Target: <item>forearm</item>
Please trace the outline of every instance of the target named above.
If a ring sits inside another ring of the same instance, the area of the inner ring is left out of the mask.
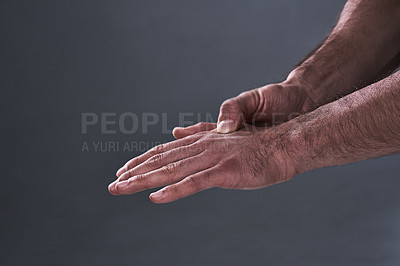
[[[345,6],[338,22],[332,32],[320,47],[294,70],[288,77],[288,81],[301,84],[306,89],[311,101],[308,106],[310,110],[327,103],[383,78],[392,72],[400,64],[400,2],[396,0],[349,0]]]
[[[311,112],[298,117],[280,126],[282,131],[287,131],[292,144],[289,150],[297,163],[296,170],[301,172],[322,167],[349,163],[382,156],[400,152],[400,71],[391,76],[374,84],[370,85],[336,101],[325,105]]]

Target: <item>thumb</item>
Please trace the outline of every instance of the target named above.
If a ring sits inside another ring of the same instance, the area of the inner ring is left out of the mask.
[[[257,89],[245,92],[236,97],[227,100],[221,105],[217,128],[217,132],[224,134],[233,132],[239,129],[246,120],[251,120],[253,115],[256,111],[258,107],[260,102],[260,98]]]
[[[235,98],[226,101],[221,105],[220,112],[217,125],[217,132],[220,133],[224,134],[233,132],[239,129],[243,123],[244,117],[243,113],[235,99]]]

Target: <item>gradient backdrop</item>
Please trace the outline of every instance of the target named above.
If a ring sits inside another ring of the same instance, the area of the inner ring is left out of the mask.
[[[256,191],[234,191],[212,189],[167,205],[154,205],[148,199],[149,190],[132,196],[115,197],[108,194],[107,186],[115,177],[115,171],[127,160],[139,154],[141,150],[120,151],[82,151],[83,142],[131,142],[149,144],[173,140],[171,134],[163,134],[161,122],[148,128],[148,133],[143,133],[142,124],[134,134],[123,134],[118,128],[118,119],[125,111],[140,115],[150,112],[167,115],[168,130],[179,124],[179,113],[196,113],[204,117],[209,112],[216,120],[221,102],[246,90],[284,79],[296,63],[325,37],[334,24],[345,1],[315,0],[218,0],[64,1],[28,1],[4,0],[0,2],[1,57],[0,61],[1,95],[1,154],[2,184],[0,188],[0,215],[1,229],[0,252],[2,265],[308,265],[400,265],[400,228],[399,155],[349,165],[316,170],[301,175],[289,182]],[[102,134],[100,123],[88,128],[88,134],[82,134],[81,113],[117,113],[111,120],[117,122],[115,134]]]

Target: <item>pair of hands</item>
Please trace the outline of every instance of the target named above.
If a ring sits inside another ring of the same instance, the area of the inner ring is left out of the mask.
[[[145,153],[128,161],[124,166],[117,171],[117,179],[109,185],[109,192],[114,195],[131,194],[148,189],[159,187],[165,187],[151,194],[149,199],[155,203],[167,203],[209,188],[216,187],[235,189],[254,189],[264,187],[290,179],[298,173],[297,167],[298,161],[293,151],[293,144],[284,128],[270,126],[289,120],[295,116],[308,111],[312,104],[305,90],[289,82],[278,83],[245,92],[234,98],[225,101],[220,108],[218,123],[201,123],[185,128],[175,128],[173,134],[177,140],[157,146]],[[254,127],[255,124],[263,127]]]

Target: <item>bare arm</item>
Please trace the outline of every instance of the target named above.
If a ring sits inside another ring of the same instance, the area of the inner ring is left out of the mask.
[[[276,127],[259,130],[239,131],[229,134],[218,134],[214,131],[197,133],[173,142],[156,147],[148,152],[129,161],[117,173],[118,179],[109,186],[110,192],[115,195],[124,194],[132,194],[147,189],[163,186],[165,187],[150,195],[150,199],[157,203],[164,203],[176,200],[206,189],[214,187],[245,189],[252,189],[264,187],[291,179],[298,173],[322,167],[348,163],[395,153],[400,151],[400,72],[367,87]]]
[[[310,109],[317,107],[329,102],[379,80],[390,74],[400,64],[400,1],[396,0],[349,0],[346,4],[334,29],[320,47],[306,59],[290,74],[288,78],[303,84],[312,101]]]
[[[236,97],[229,99],[222,104],[218,121],[218,133],[224,133],[232,132],[240,128],[243,122],[263,124],[267,126],[292,119],[296,115],[309,112],[320,106],[330,102],[388,76],[400,63],[400,0],[349,0],[343,10],[337,24],[326,40],[289,74],[288,78],[282,83],[269,85],[245,92]],[[213,129],[217,126],[213,124],[198,124],[185,129],[177,128],[174,132],[175,137],[180,138],[202,131]]]
[[[297,164],[297,172],[303,172],[308,170],[322,167],[348,163],[382,156],[400,152],[400,71],[383,80],[359,90],[336,101],[320,107],[312,112],[296,118],[282,125],[284,129],[288,130],[290,137],[295,140],[295,150],[297,150],[297,157],[302,164]]]
[[[212,187],[247,189],[264,187],[291,179],[299,173],[322,167],[348,163],[400,152],[400,71],[378,82],[360,89],[359,88],[387,76],[398,64],[400,45],[400,2],[393,0],[349,0],[336,27],[320,48],[291,73],[285,82],[253,90],[229,100],[222,105],[219,121],[232,120],[223,127],[219,126],[223,133],[238,129],[243,121],[268,121],[274,112],[283,112],[286,116],[293,112],[305,113],[283,124],[270,128],[240,130],[231,134],[216,134],[216,124],[200,124],[184,129],[178,129],[173,132],[179,140],[159,146],[127,162],[117,173],[118,179],[108,187],[112,194],[132,194],[143,190],[162,186],[166,187],[150,195],[151,200],[158,203],[169,202]],[[338,96],[345,96],[333,102]]]

